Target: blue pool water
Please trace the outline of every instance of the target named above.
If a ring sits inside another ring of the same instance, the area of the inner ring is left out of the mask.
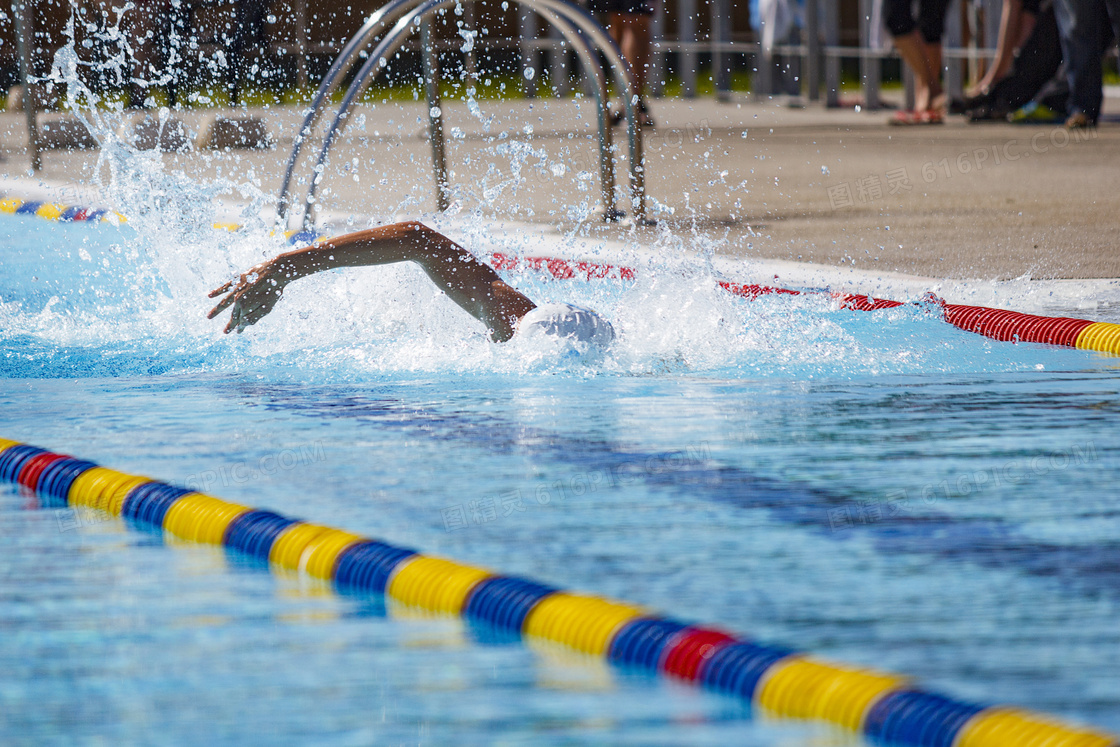
[[[266,237],[221,234],[194,226],[91,227],[5,216],[0,230],[0,435],[223,497],[564,587],[603,594],[835,659],[901,672],[963,699],[1017,704],[1120,730],[1120,503],[1114,488],[1120,478],[1120,371],[1115,360],[1083,351],[998,343],[954,329],[916,307],[871,313],[843,311],[821,298],[732,299],[699,266],[655,265],[635,283],[557,283],[526,275],[510,278],[537,300],[568,300],[597,307],[616,323],[620,341],[604,359],[584,359],[566,350],[490,344],[475,324],[405,267],[319,276],[292,286],[272,317],[242,336],[223,337],[206,318],[205,290],[279,248]],[[814,725],[760,720],[738,701],[611,669],[578,656],[489,639],[457,622],[385,607],[381,599],[343,598],[304,577],[276,575],[214,548],[183,545],[84,512],[38,507],[30,497],[4,487],[0,492],[0,741],[90,740],[419,744],[474,743],[852,744],[854,739]]]

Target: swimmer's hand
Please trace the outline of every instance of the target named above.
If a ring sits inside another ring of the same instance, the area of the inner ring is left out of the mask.
[[[245,328],[254,324],[271,312],[288,282],[292,279],[289,274],[277,267],[277,260],[271,260],[255,266],[242,275],[236,283],[230,281],[210,292],[207,297],[212,298],[227,294],[207,315],[210,320],[232,305],[230,320],[224,329],[225,334],[235,331],[240,334]]]

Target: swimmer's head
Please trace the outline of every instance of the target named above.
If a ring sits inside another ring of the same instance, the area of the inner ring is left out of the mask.
[[[605,350],[616,337],[612,325],[595,311],[569,304],[549,304],[535,308],[521,318],[517,327],[516,336],[528,339],[540,336],[552,337],[562,340],[583,343],[600,350]]]

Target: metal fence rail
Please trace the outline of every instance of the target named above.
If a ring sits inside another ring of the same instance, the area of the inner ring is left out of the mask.
[[[811,0],[805,4],[800,27],[769,49],[764,49],[754,33],[731,33],[736,22],[740,27],[747,7],[743,0],[705,0],[706,10],[698,0],[661,0],[651,21],[653,44],[648,80],[653,96],[663,95],[670,69],[679,80],[681,95],[687,98],[699,95],[702,61],[707,68],[717,98],[731,96],[733,70],[749,70],[752,74],[752,92],[759,97],[791,92],[816,102],[822,98],[830,107],[841,104],[841,60],[859,60],[859,99],[868,110],[879,107],[883,60],[894,56],[893,50],[875,44],[883,35],[870,26],[878,0],[859,0],[858,19],[841,19],[840,0]],[[513,34],[478,36],[471,51],[462,54],[457,40],[441,40],[432,35],[429,46],[443,57],[461,55],[465,69],[476,74],[481,54],[502,50],[519,55],[521,67],[532,66],[547,72],[550,85],[563,96],[580,84],[591,94],[596,85],[593,68],[580,58],[585,80],[577,82],[570,57],[579,57],[578,45],[553,24],[539,29],[540,9],[513,2],[510,12],[514,15]],[[959,95],[967,77],[976,78],[984,61],[994,56],[1001,0],[953,0],[948,14],[944,48],[946,88],[951,95]],[[259,55],[296,59],[296,83],[302,86],[311,81],[310,56],[345,57],[353,52],[349,44],[311,38],[309,25],[314,14],[307,8],[317,0],[288,0],[292,30],[285,39],[270,39],[254,51]],[[26,77],[67,40],[52,39],[28,25],[35,0],[24,0],[13,5],[21,71]],[[478,29],[477,0],[459,0],[465,27]],[[536,96],[542,76],[519,76],[526,95]],[[35,112],[30,110],[28,120],[33,156],[36,151]],[[34,110],[38,102],[34,84],[23,98]],[[219,45],[202,45],[200,53],[218,55]],[[414,43],[402,49],[421,51]],[[856,44],[841,43],[856,35]],[[22,40],[35,38],[35,44],[22,44]]]

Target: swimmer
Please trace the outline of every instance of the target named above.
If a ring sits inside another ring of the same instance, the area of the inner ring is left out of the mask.
[[[349,234],[277,256],[250,269],[237,280],[228,282],[209,293],[210,299],[227,294],[207,315],[211,319],[231,307],[231,317],[223,332],[241,332],[270,313],[288,284],[307,275],[334,268],[378,265],[409,261],[417,263],[434,283],[458,305],[485,325],[493,342],[506,342],[515,336],[546,335],[571,339],[603,349],[614,339],[614,332],[609,322],[593,311],[568,304],[554,304],[539,306],[501,279],[491,267],[448,238],[418,222],[403,222]]]

